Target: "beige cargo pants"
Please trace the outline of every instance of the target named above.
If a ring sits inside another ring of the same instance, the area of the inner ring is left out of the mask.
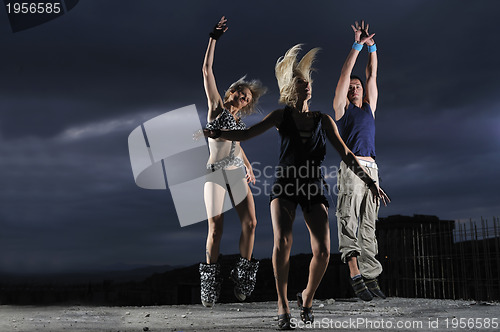
[[[373,201],[373,195],[367,185],[343,162],[341,162],[337,180],[338,189],[339,189],[336,213],[337,217],[338,228],[339,250],[342,254],[341,259],[345,264],[349,257],[357,256],[358,266],[362,276],[369,279],[373,279],[380,275],[382,271],[382,267],[380,263],[375,257],[378,253],[378,246],[375,234],[375,222],[378,217],[378,212],[380,205],[379,200]],[[363,166],[364,170],[375,180],[378,181],[378,169]]]

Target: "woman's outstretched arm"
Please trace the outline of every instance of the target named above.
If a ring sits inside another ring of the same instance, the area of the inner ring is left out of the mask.
[[[382,199],[385,206],[390,200],[386,194],[378,185],[364,170],[355,156],[344,143],[340,136],[336,125],[333,120],[329,115],[323,114],[322,122],[328,139],[332,145],[338,152],[345,163],[361,180],[367,184],[374,195],[374,197]]]
[[[228,131],[220,130],[210,130],[204,129],[203,132],[206,137],[214,138],[220,138],[231,141],[241,141],[250,139],[263,133],[273,127],[278,127],[282,120],[283,114],[284,109],[279,109],[272,112],[263,119],[263,120],[247,129],[243,130],[232,130]]]
[[[204,81],[204,85],[208,103],[208,110],[207,121],[210,122],[217,117],[222,109],[222,100],[217,88],[215,77],[213,71],[213,65],[216,41],[228,28],[226,25],[227,19],[223,16],[214,29],[210,35],[209,41],[204,60],[202,68],[203,77]]]

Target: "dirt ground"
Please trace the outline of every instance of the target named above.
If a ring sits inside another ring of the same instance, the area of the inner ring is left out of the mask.
[[[242,303],[218,304],[212,309],[205,308],[201,305],[189,305],[134,307],[50,306],[45,307],[31,306],[0,306],[0,332],[17,331],[61,331],[82,332],[97,331],[101,332],[182,331],[262,331],[277,330],[276,302],[261,302],[259,303]],[[298,330],[353,331],[500,331],[500,303],[479,303],[472,301],[394,298],[384,299],[376,299],[370,302],[363,302],[354,299],[315,301],[313,307],[315,318],[315,325],[304,325],[299,319],[299,312],[294,303],[291,303],[292,322]]]

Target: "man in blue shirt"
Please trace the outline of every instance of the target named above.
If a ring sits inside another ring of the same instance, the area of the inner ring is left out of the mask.
[[[374,34],[369,35],[367,25],[362,21],[360,26],[357,21],[353,27],[355,35],[355,41],[342,68],[341,74],[336,89],[333,105],[335,113],[335,119],[341,136],[348,147],[356,156],[370,177],[378,181],[378,168],[375,162],[375,114],[378,96],[378,90],[376,81],[378,62],[375,43],[373,39]],[[377,220],[380,201],[375,198],[367,186],[342,161],[338,175],[338,187],[337,218],[338,226],[339,248],[343,262],[348,264],[350,270],[351,284],[357,296],[365,301],[369,301],[375,296],[386,298],[378,286],[377,277],[382,273],[382,266],[376,258],[378,247],[375,235],[375,221]],[[366,91],[361,79],[351,74],[358,56],[364,45],[368,47],[369,57],[366,69]]]

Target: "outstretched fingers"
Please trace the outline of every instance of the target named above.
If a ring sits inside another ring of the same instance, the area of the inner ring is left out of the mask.
[[[219,22],[219,25],[222,25],[226,23],[227,22],[227,18],[224,16],[222,16]]]
[[[224,15],[222,17],[218,23],[216,27],[216,29],[221,30],[223,30],[223,32],[226,32],[228,28],[226,24],[227,20]]]
[[[373,197],[373,201],[376,202],[378,201],[376,200],[382,200],[382,204],[383,202],[384,206],[388,206],[386,205],[391,202],[390,198],[388,196],[377,184],[370,186],[370,190],[372,191]]]
[[[359,24],[356,20],[355,25],[351,25],[352,28],[354,32],[354,39],[357,43],[361,43],[360,42],[362,36],[362,33],[363,31],[359,25]]]
[[[246,172],[246,179],[247,183],[251,183],[255,185],[256,181],[256,178],[254,174],[252,169],[248,169],[247,167]]]
[[[202,137],[216,138],[220,136],[220,132],[216,131],[218,130],[201,129],[196,131],[193,134],[193,140],[197,141],[198,140]]]
[[[390,199],[386,193],[379,187],[379,199],[381,199],[385,207],[387,204],[391,202]]]
[[[351,26],[355,34],[355,41],[361,44],[363,44],[368,41],[371,41],[372,39],[375,35],[375,33],[371,34],[370,34],[368,30],[370,25],[363,20],[362,20],[360,25],[358,21],[355,21],[355,24]]]
[[[204,136],[204,133],[202,129],[200,129],[193,133],[193,140],[196,141],[200,139],[200,138]]]

